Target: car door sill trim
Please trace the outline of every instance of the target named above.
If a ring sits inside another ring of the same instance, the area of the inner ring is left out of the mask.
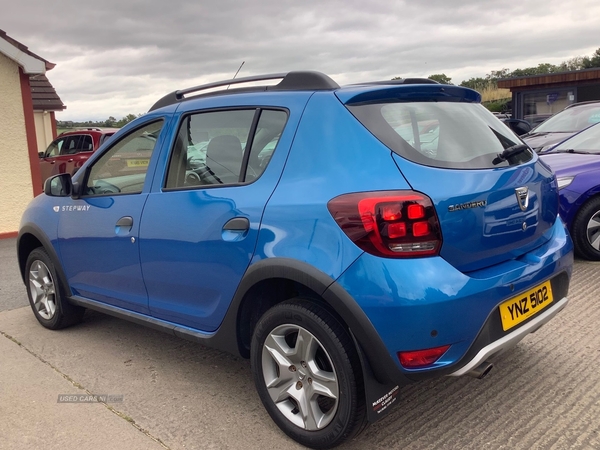
[[[171,334],[177,337],[198,342],[202,342],[206,344],[207,340],[213,337],[216,333],[207,333],[185,327],[166,321],[114,306],[77,296],[71,296],[69,299],[71,303],[119,318]]]

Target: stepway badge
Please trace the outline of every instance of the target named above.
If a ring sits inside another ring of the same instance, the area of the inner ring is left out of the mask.
[[[90,205],[63,205],[62,207],[58,206],[54,206],[53,209],[56,212],[84,212],[89,210],[90,209]]]

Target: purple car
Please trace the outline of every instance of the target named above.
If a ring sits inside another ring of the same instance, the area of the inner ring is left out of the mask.
[[[593,260],[600,260],[600,124],[596,124],[563,141],[548,153],[540,156],[542,160],[550,166],[556,174],[559,188],[559,212],[570,232],[575,245],[576,253],[583,258]]]
[[[563,110],[555,114],[527,133],[520,136],[536,153],[545,153],[550,151],[560,142],[572,136],[578,132],[592,125],[600,122],[600,101],[579,102],[568,106]]]

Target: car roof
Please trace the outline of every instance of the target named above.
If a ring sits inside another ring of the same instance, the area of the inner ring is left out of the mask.
[[[480,102],[480,95],[475,91],[465,88],[456,86],[442,85],[433,80],[422,78],[411,78],[366,82],[340,87],[335,81],[325,74],[317,71],[293,71],[285,73],[277,73],[224,80],[175,91],[171,92],[160,99],[150,108],[149,112],[194,98],[206,96],[228,95],[247,92],[316,91],[335,91],[339,98],[346,103],[341,97],[349,101],[366,93],[373,93],[372,97],[384,97],[390,93],[390,88],[395,89],[411,85],[414,92],[414,85],[424,85],[423,95],[429,99],[440,96],[460,98],[464,101]],[[282,79],[278,84],[265,86],[255,86],[228,89],[233,85],[270,81],[277,79]],[[216,91],[217,87],[222,89]]]
[[[329,77],[321,72],[309,71],[295,71],[297,72],[278,73],[232,79],[224,80],[175,91],[168,94],[160,99],[150,108],[149,112],[163,107],[184,101],[190,98],[196,98],[203,95],[210,96],[232,94],[242,92],[254,92],[272,90],[278,91],[323,90],[333,90],[339,88],[339,85]],[[229,90],[230,85],[262,82],[276,79],[282,79],[278,84],[269,86],[254,86]],[[218,91],[206,92],[202,92],[210,89],[227,87]]]
[[[102,135],[105,134],[114,134],[120,129],[116,128],[98,128],[91,127],[87,128],[82,128],[74,130],[62,132],[59,136],[60,137],[77,134],[95,134],[97,133]]]
[[[587,105],[594,105],[592,104],[600,105],[600,100],[594,100],[590,101],[587,101],[574,103],[564,108],[564,110]]]

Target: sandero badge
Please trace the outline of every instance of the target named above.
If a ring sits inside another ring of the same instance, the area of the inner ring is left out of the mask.
[[[566,305],[573,260],[572,243],[558,215],[557,186],[552,173],[519,138],[480,104],[480,95],[472,90],[422,79],[386,80],[341,87],[324,73],[301,71],[225,80],[172,92],[157,101],[150,110],[115,133],[74,175],[63,173],[51,177],[23,215],[17,244],[19,268],[35,318],[48,330],[79,324],[89,308],[250,359],[250,372],[260,400],[271,418],[291,439],[311,448],[331,448],[351,439],[400,403],[407,384],[442,376],[487,376],[497,356],[555,317]],[[522,357],[505,351],[503,358]]]
[[[448,206],[448,211],[451,212],[463,210],[468,209],[485,207],[487,203],[484,199],[480,201],[470,202],[461,204],[453,205]]]

